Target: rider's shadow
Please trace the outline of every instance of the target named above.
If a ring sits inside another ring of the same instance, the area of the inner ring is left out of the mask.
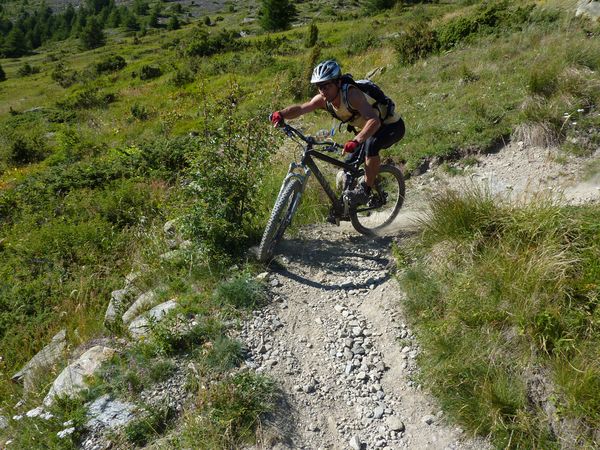
[[[390,278],[389,271],[384,270],[390,268],[393,264],[388,256],[375,255],[371,252],[373,248],[388,248],[392,240],[391,237],[366,238],[361,236],[341,240],[305,239],[287,239],[281,242],[278,248],[280,254],[270,266],[279,276],[288,278],[304,285],[324,290],[355,289],[367,289],[374,285],[376,287],[382,284]],[[373,272],[373,276],[364,280],[348,281],[349,275],[356,272]],[[319,275],[323,276],[323,271],[337,280],[331,284],[315,279]],[[282,264],[277,261],[282,257],[289,262]],[[347,241],[352,242],[352,250],[348,249]],[[343,283],[338,282],[340,277],[347,278]],[[308,269],[303,271],[300,267]]]

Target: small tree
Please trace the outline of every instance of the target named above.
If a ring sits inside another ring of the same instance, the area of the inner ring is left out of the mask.
[[[5,81],[6,79],[6,75],[1,65],[0,66],[0,82]]]
[[[292,21],[296,16],[297,13],[294,4],[286,0],[261,0],[261,17],[260,21],[261,25],[265,30],[270,31],[283,30],[289,28]]]
[[[91,49],[103,46],[106,42],[106,37],[100,25],[95,17],[91,17],[87,22],[81,33],[80,38],[82,44],[85,49]]]
[[[174,16],[171,16],[167,25],[167,29],[170,30],[175,30],[179,29],[181,25],[180,24],[178,17],[176,15],[172,15]]]
[[[318,29],[315,23],[314,22],[310,25],[309,29],[305,44],[307,48],[311,48],[317,43],[318,39]]]
[[[368,13],[375,14],[384,10],[392,8],[395,4],[397,0],[367,0],[365,3],[365,8]]]

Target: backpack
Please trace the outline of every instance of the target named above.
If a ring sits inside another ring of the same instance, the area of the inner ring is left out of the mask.
[[[348,87],[350,86],[354,86],[370,97],[377,103],[374,105],[379,112],[381,121],[383,121],[394,114],[395,108],[395,104],[392,99],[387,96],[377,84],[368,79],[354,80],[351,74],[344,74],[341,78],[341,86],[342,100],[352,114],[351,118],[345,121],[340,120],[333,110],[332,106],[328,103],[327,106],[328,111],[337,119],[343,123],[350,122],[358,115],[358,111],[352,108],[347,99]],[[377,106],[384,106],[386,111],[384,116],[382,118],[381,109]]]

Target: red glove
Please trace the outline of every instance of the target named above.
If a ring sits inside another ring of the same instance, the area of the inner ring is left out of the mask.
[[[347,142],[346,142],[343,149],[343,153],[353,153],[357,148],[360,144],[355,140],[351,140]]]
[[[284,120],[284,119],[280,112],[278,111],[274,111],[269,117],[270,120],[275,127],[279,127]]]

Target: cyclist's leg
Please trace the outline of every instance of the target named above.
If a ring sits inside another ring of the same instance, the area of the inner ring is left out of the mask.
[[[396,123],[386,124],[364,143],[366,156],[365,165],[365,182],[367,186],[372,187],[379,172],[380,164],[379,150],[388,148],[400,140],[404,136],[405,128],[403,120],[399,119]]]

